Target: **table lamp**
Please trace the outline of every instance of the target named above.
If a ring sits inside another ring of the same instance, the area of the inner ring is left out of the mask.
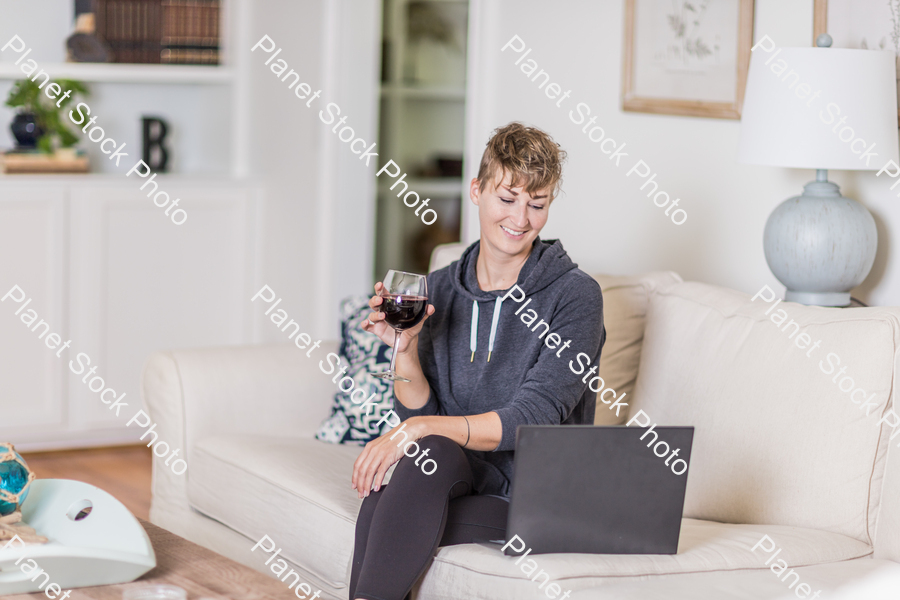
[[[827,180],[827,169],[879,170],[890,160],[898,161],[898,132],[896,70],[894,52],[884,51],[830,48],[831,36],[821,35],[815,48],[775,48],[775,44],[759,42],[752,53],[743,107],[738,159],[741,163],[816,169],[816,180],[805,185],[803,194],[784,201],[768,217],[763,238],[766,261],[774,275],[787,289],[785,300],[811,305],[849,306],[851,289],[863,282],[873,264],[877,246],[877,232],[873,216],[859,202],[842,196],[837,185]]]

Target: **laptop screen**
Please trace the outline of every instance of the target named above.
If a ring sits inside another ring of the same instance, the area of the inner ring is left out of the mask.
[[[514,471],[506,538],[520,537],[532,553],[673,554],[677,552],[694,427],[606,427],[582,425],[578,426],[522,426],[518,429]]]

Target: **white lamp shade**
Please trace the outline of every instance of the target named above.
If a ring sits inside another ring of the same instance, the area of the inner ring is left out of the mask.
[[[744,163],[816,169],[879,170],[891,159],[898,163],[898,111],[895,55],[889,51],[825,48],[784,48],[766,53],[761,45],[751,56],[743,108],[738,161]],[[869,148],[876,155],[860,159]]]

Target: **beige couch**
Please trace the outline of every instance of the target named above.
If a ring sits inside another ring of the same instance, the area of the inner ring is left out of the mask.
[[[795,577],[784,583],[764,564],[770,555],[750,549],[766,534],[782,549],[772,566],[782,559],[819,598],[836,597],[833,590],[879,571],[900,572],[900,436],[889,447],[890,421],[879,422],[897,394],[900,308],[823,309],[784,302],[766,314],[771,305],[742,293],[699,283],[686,283],[673,273],[652,273],[637,277],[596,276],[603,289],[608,340],[603,352],[601,374],[618,393],[629,392],[632,413],[643,409],[656,423],[696,426],[679,552],[674,556],[539,555],[539,565],[575,599],[761,599],[802,596]],[[150,357],[143,374],[143,399],[163,438],[186,449],[189,470],[180,477],[158,462],[154,464],[152,522],[264,572],[266,556],[249,552],[255,541],[268,534],[283,550],[281,556],[327,597],[346,598],[358,500],[348,481],[358,448],[320,443],[312,435],[330,409],[334,385],[303,352],[287,345],[164,352]],[[466,545],[442,548],[416,591],[421,600],[546,598],[544,592],[496,548]],[[819,346],[813,350],[797,348],[795,326],[785,332],[769,318],[782,308]],[[868,417],[838,385],[846,375],[878,402]],[[831,352],[847,370],[836,383],[819,368]],[[597,423],[615,423],[605,405],[598,402]],[[460,250],[454,247],[436,255],[437,263],[448,263]],[[338,346],[329,341],[320,356]]]

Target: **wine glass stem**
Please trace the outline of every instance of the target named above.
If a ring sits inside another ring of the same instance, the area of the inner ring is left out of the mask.
[[[398,351],[399,344],[401,333],[399,330],[395,330],[395,336],[390,367],[390,372],[396,374],[395,368]]]

